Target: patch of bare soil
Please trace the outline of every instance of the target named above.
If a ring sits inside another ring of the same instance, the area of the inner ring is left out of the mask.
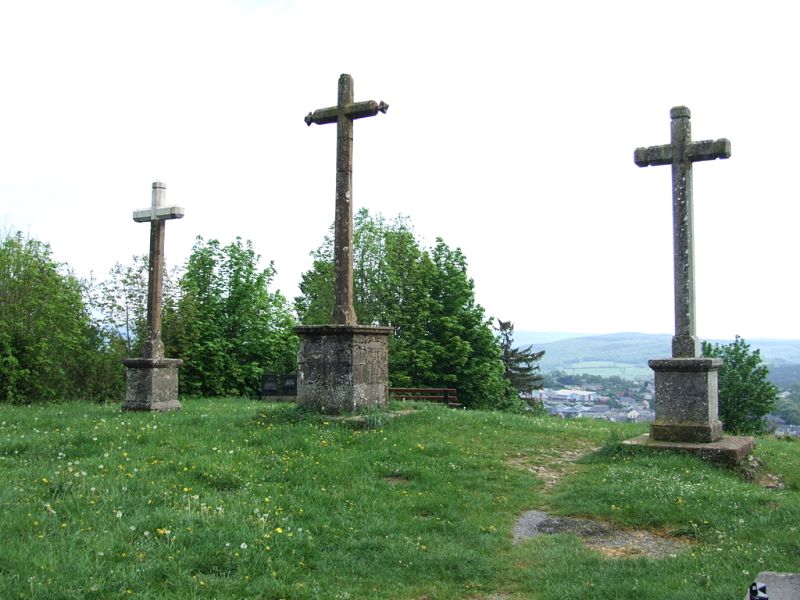
[[[748,457],[748,461],[739,467],[739,472],[742,478],[747,481],[753,481],[765,488],[770,489],[784,489],[785,485],[780,477],[768,472],[764,464],[752,455]]]
[[[505,463],[510,466],[530,472],[543,481],[545,491],[552,489],[567,475],[573,472],[576,468],[575,462],[584,456],[598,449],[587,445],[568,450],[553,449],[541,452],[532,450],[528,453],[519,453],[506,459]]]
[[[526,539],[540,535],[564,533],[577,535],[589,548],[600,552],[608,557],[619,558],[633,558],[637,557],[662,558],[674,555],[691,545],[685,539],[661,536],[648,531],[619,529],[608,523],[591,519],[551,516],[543,511],[534,510],[524,513],[517,521],[514,528],[514,543],[519,543]]]
[[[410,484],[410,480],[406,477],[402,476],[386,476],[381,479],[391,485],[406,485]]]

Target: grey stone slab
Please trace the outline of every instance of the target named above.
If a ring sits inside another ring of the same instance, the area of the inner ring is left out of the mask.
[[[663,441],[653,439],[650,434],[644,434],[624,441],[622,444],[660,451],[676,451],[695,455],[705,460],[730,466],[739,464],[751,453],[755,446],[755,438],[748,436],[723,436],[715,442],[697,442]]]
[[[800,573],[772,572],[760,572],[756,578],[755,581],[766,585],[766,597],[770,600],[800,600]],[[749,591],[744,595],[744,600],[750,600],[752,596]]]

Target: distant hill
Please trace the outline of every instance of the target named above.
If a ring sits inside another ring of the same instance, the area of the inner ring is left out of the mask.
[[[652,372],[647,365],[648,359],[669,357],[671,352],[671,334],[646,334],[629,332],[586,336],[558,333],[548,340],[547,335],[540,332],[515,332],[515,344],[522,346],[532,345],[535,350],[545,350],[545,355],[541,362],[542,369],[546,371],[560,370],[609,376],[618,375],[629,379],[652,378]],[[794,382],[800,382],[800,340],[746,339],[752,349],[759,349],[763,360],[770,368],[772,382],[782,388],[790,387]],[[733,340],[709,340],[713,343],[727,344]]]
[[[567,339],[585,337],[589,334],[578,333],[556,332],[522,331],[514,331],[514,340],[515,346],[521,346],[536,345],[554,342]]]

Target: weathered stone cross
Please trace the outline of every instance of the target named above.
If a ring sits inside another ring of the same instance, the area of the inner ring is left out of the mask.
[[[147,338],[143,350],[143,358],[164,359],[164,346],[161,338],[162,318],[165,220],[182,218],[185,212],[184,208],[176,206],[165,206],[166,185],[155,181],[152,185],[152,203],[150,208],[134,211],[133,218],[135,222],[151,222],[147,316]]]
[[[305,118],[306,125],[337,123],[336,192],[334,253],[334,265],[335,271],[333,324],[356,325],[356,316],[353,304],[353,257],[352,253],[353,233],[352,190],[353,119],[375,116],[378,112],[385,113],[389,106],[383,102],[369,101],[354,103],[353,80],[350,75],[341,74],[338,84],[338,101],[336,106],[320,109],[308,114]]]
[[[700,353],[699,342],[696,335],[693,230],[692,162],[729,158],[731,154],[731,143],[726,139],[691,142],[690,110],[686,107],[680,106],[671,109],[671,143],[667,145],[636,148],[633,161],[640,167],[663,165],[672,165],[674,278],[675,292],[675,335],[672,341],[672,358],[686,358],[697,357]]]

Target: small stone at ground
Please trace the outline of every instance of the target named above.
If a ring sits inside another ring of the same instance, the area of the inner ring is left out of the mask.
[[[795,600],[800,599],[800,573],[761,572],[757,576],[755,581],[766,584],[766,593],[769,600]],[[750,594],[749,592],[744,596],[744,600],[749,600]]]

